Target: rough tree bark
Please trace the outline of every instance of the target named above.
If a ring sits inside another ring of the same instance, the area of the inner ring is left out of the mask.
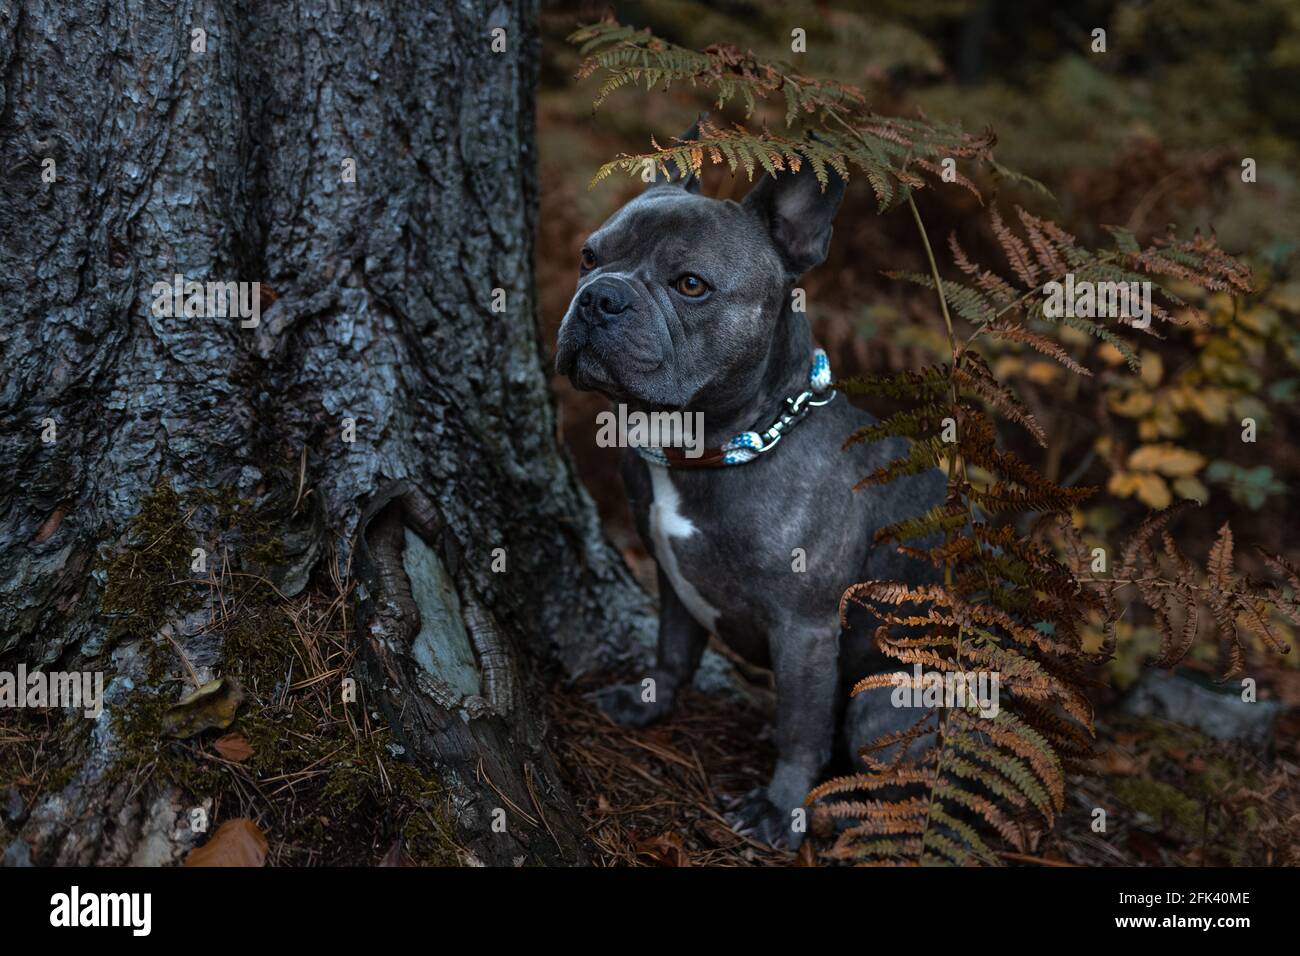
[[[108,661],[107,714],[85,724],[70,781],[29,809],[5,856],[7,863],[173,863],[187,847],[170,838],[183,803],[163,784],[135,792],[104,774],[115,749],[111,710],[147,678],[140,648],[109,641],[96,554],[115,539],[160,478],[181,490],[233,488],[249,499],[293,495],[305,450],[307,500],[284,529],[285,555],[274,576],[286,595],[300,591],[330,560],[358,576],[369,699],[384,706],[408,752],[452,791],[460,840],[486,863],[583,861],[581,827],[541,743],[537,673],[551,663],[574,674],[647,639],[649,603],[603,540],[592,509],[555,442],[552,410],[539,358],[531,268],[535,193],[532,95],[538,63],[535,0],[253,3],[249,0],[28,0],[0,5],[0,347],[4,372],[0,390],[0,670],[20,662],[70,671]],[[261,325],[246,330],[235,317],[155,317],[150,287],[179,273],[190,279],[263,283]],[[487,819],[503,793],[521,807],[542,805],[547,828],[513,827],[505,837],[490,833]],[[179,644],[197,664],[217,660],[211,632],[193,638],[202,611],[171,622]],[[471,662],[468,677],[433,673],[419,642],[449,642]],[[505,548],[506,573],[491,571],[494,548]],[[493,28],[504,28],[505,52],[492,51]],[[41,441],[47,418],[56,423],[56,441]],[[493,312],[493,290],[504,290],[505,312]],[[343,441],[347,418],[356,421],[356,442]],[[343,181],[346,159],[355,161],[355,184]]]

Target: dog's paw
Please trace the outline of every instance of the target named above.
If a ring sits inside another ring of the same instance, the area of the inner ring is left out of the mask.
[[[621,726],[630,727],[644,727],[665,716],[670,709],[670,704],[661,700],[646,702],[642,696],[642,688],[640,684],[631,683],[611,686],[595,693],[594,698],[600,710]]]
[[[791,815],[777,807],[768,797],[765,789],[761,788],[752,791],[739,801],[737,808],[726,816],[736,832],[778,848],[796,850],[800,847],[804,834],[793,829]]]

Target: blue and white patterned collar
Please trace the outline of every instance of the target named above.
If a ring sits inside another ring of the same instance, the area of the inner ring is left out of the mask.
[[[786,432],[805,417],[812,408],[827,405],[838,393],[829,388],[832,380],[829,361],[825,350],[818,348],[813,351],[808,388],[796,396],[788,396],[785,400],[786,407],[776,421],[764,431],[748,431],[738,434],[719,448],[707,448],[697,457],[687,457],[681,449],[671,448],[638,447],[637,451],[648,463],[664,467],[723,467],[748,463],[774,447]]]

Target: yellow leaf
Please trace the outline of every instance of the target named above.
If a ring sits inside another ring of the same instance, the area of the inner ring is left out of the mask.
[[[1220,389],[1206,388],[1190,391],[1188,397],[1192,406],[1205,421],[1215,424],[1222,424],[1227,421],[1230,409],[1230,402],[1228,394]]]
[[[1057,328],[1056,332],[1062,343],[1068,346],[1078,347],[1082,347],[1088,344],[1091,340],[1089,335],[1082,330],[1066,325],[1062,325]]]
[[[1138,483],[1136,495],[1140,501],[1154,509],[1161,510],[1169,506],[1172,499],[1171,493],[1164,479],[1157,475],[1149,474],[1137,474]]]
[[[1108,481],[1107,488],[1108,492],[1116,497],[1123,498],[1131,497],[1137,488],[1136,475],[1129,472],[1117,471],[1112,473]]]
[[[1273,309],[1262,306],[1242,311],[1238,313],[1238,321],[1240,325],[1262,336],[1267,335],[1277,326],[1279,318],[1278,313]]]
[[[1153,441],[1160,438],[1177,438],[1184,434],[1185,428],[1182,421],[1165,402],[1158,401],[1150,414],[1139,422],[1139,436],[1145,441]]]
[[[1208,501],[1210,493],[1208,488],[1198,478],[1191,476],[1183,476],[1176,479],[1173,484],[1174,490],[1181,498],[1198,501],[1203,504]]]
[[[1172,500],[1169,489],[1164,480],[1159,475],[1143,472],[1130,472],[1120,471],[1112,474],[1107,486],[1110,493],[1121,498],[1135,496],[1150,507],[1163,510]]]
[[[1205,459],[1200,454],[1169,443],[1143,445],[1130,454],[1127,463],[1128,467],[1135,470],[1149,472],[1155,471],[1173,477],[1196,474],[1205,464]]]
[[[1141,357],[1140,379],[1148,388],[1153,388],[1159,385],[1163,376],[1163,363],[1160,354],[1146,349]]]
[[[1030,364],[1026,370],[1026,377],[1034,383],[1042,385],[1049,385],[1055,382],[1065,371],[1062,367],[1052,362],[1037,361]]]
[[[1116,414],[1127,417],[1138,418],[1148,413],[1152,409],[1154,402],[1153,396],[1149,392],[1137,391],[1131,391],[1121,396],[1112,395],[1109,400],[1110,407]]]
[[[1098,357],[1107,363],[1113,366],[1122,364],[1125,360],[1123,354],[1114,346],[1107,342],[1099,346],[1097,351]]]
[[[1010,355],[1002,355],[997,358],[992,366],[994,378],[999,381],[1005,381],[1019,373],[1025,364],[1020,358]]]

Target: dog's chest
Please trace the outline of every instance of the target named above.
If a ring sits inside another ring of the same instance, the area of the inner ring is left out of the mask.
[[[681,497],[667,468],[650,467],[651,495],[648,511],[648,529],[657,562],[684,606],[701,626],[715,632],[720,611],[704,597],[688,570],[692,570],[688,562],[682,559],[686,544],[701,533],[696,525],[683,511]]]

